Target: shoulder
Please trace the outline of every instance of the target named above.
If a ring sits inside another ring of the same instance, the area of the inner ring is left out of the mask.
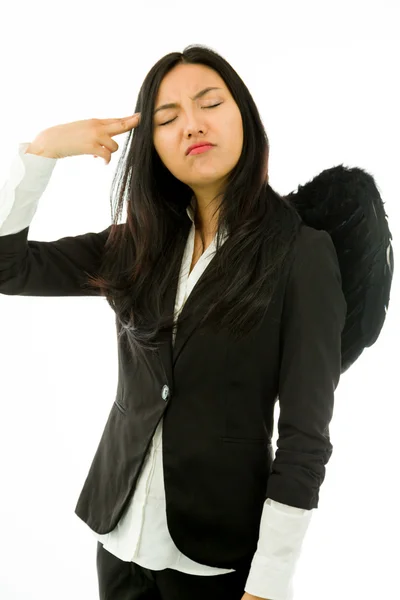
[[[335,246],[331,236],[325,229],[319,229],[309,226],[302,222],[299,228],[297,237],[294,246],[294,258],[308,257],[318,251],[327,252],[334,255],[337,258]]]
[[[303,318],[309,323],[323,324],[340,322],[340,328],[344,327],[347,311],[347,303],[342,286],[342,277],[335,247],[331,235],[325,230],[319,230],[302,224],[299,230],[294,246],[293,258],[285,286],[283,318],[294,323]]]
[[[297,237],[294,244],[291,265],[291,278],[318,277],[326,278],[328,275],[333,276],[341,285],[342,281],[339,262],[335,246],[331,236],[325,229],[317,229],[307,225],[302,222],[299,228]]]
[[[311,243],[319,244],[322,240],[329,244],[330,242],[333,245],[332,239],[330,235],[326,230],[322,229],[317,229],[313,227],[309,226],[302,222],[299,228],[298,235],[296,240],[296,244],[299,248],[308,247]]]

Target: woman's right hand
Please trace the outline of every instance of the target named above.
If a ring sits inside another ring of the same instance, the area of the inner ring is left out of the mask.
[[[25,151],[50,158],[61,158],[86,154],[103,157],[107,165],[111,160],[111,154],[119,149],[119,145],[111,137],[130,131],[140,124],[140,112],[128,117],[117,119],[88,119],[54,126],[42,131],[38,135]]]

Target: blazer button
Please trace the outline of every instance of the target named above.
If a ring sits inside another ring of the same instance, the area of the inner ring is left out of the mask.
[[[164,385],[162,389],[162,397],[165,401],[169,396],[169,387],[166,385]]]

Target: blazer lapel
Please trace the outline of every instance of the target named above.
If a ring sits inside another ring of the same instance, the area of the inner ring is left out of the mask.
[[[172,385],[173,377],[173,370],[177,360],[185,345],[194,331],[198,326],[200,321],[208,307],[208,294],[199,294],[198,290],[200,282],[207,272],[213,259],[209,263],[196,283],[187,299],[177,320],[176,338],[174,347],[172,347],[172,334],[164,332],[159,333],[159,355],[163,365],[167,379]],[[174,309],[178,284],[178,280],[184,251],[187,239],[188,231],[186,231],[184,237],[184,242],[181,251],[181,259],[174,274],[173,281],[168,289],[164,299],[164,314],[169,313],[171,315]],[[183,317],[187,317],[185,321],[182,321]],[[192,226],[190,222],[188,229]]]

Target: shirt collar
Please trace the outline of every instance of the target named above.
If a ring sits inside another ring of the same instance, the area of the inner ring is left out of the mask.
[[[189,217],[194,224],[194,216],[195,212],[196,202],[195,196],[192,196],[191,200],[189,204],[186,209],[186,211]]]

